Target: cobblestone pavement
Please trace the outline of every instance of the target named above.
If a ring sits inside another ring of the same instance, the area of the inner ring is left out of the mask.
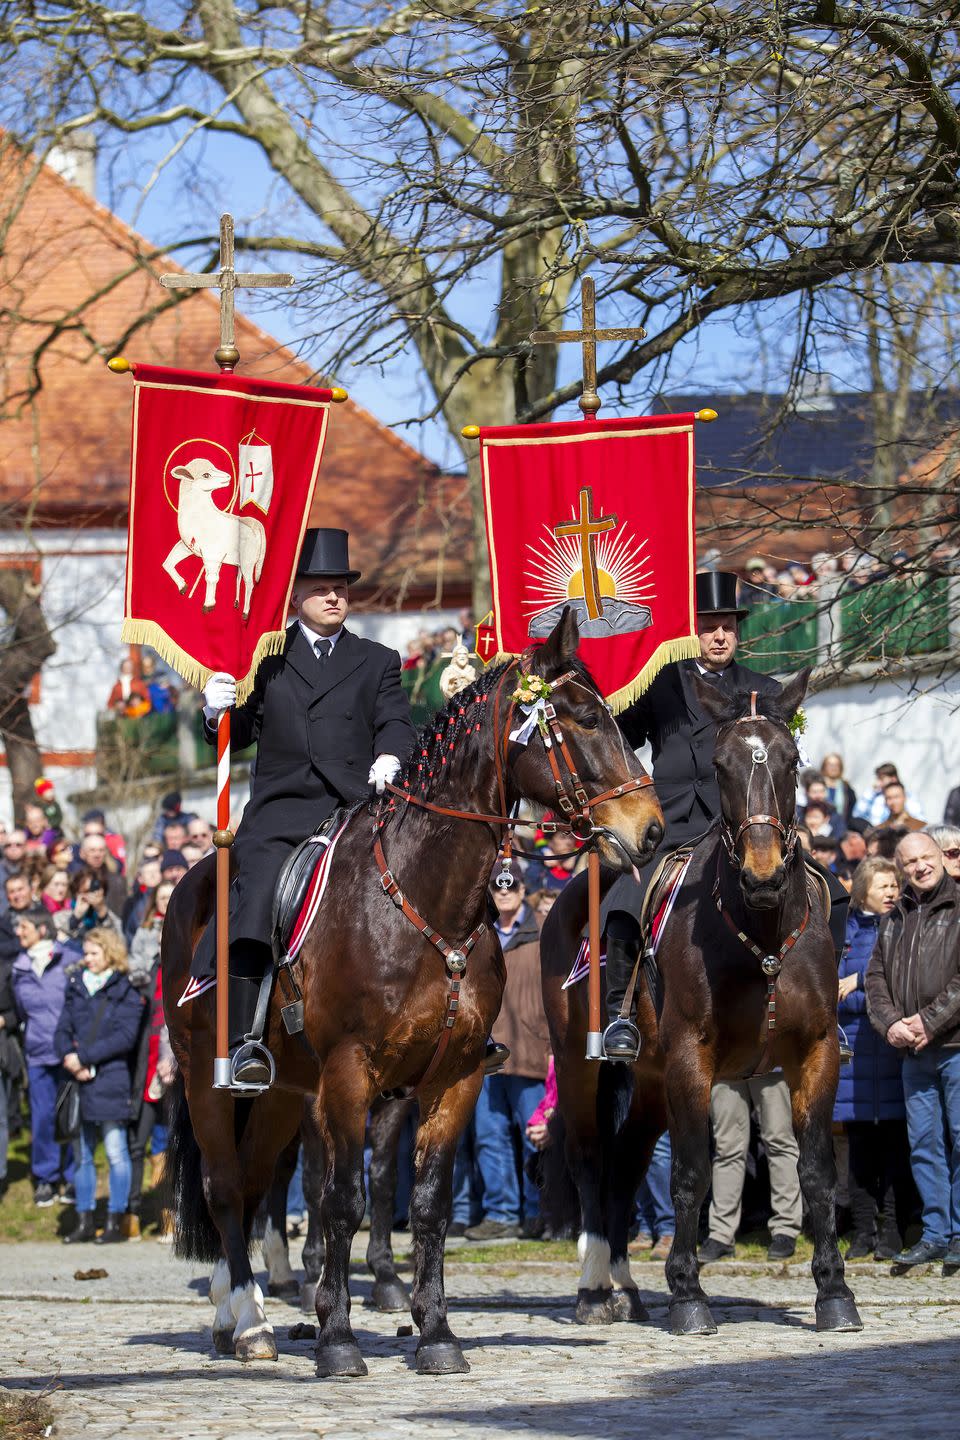
[[[368,1283],[358,1272],[353,1287],[355,1329],[371,1373],[363,1380],[317,1380],[311,1341],[290,1341],[287,1330],[302,1318],[295,1306],[273,1299],[267,1308],[276,1330],[281,1359],[245,1367],[212,1351],[206,1273],[148,1242],[111,1250],[32,1244],[0,1247],[0,1383],[12,1389],[38,1389],[54,1383],[59,1436],[246,1440],[418,1436],[495,1440],[531,1434],[548,1437],[744,1437],[865,1437],[888,1440],[954,1430],[960,1353],[960,1279],[930,1274],[895,1279],[874,1266],[851,1274],[866,1329],[858,1335],[817,1336],[812,1279],[800,1266],[764,1273],[715,1265],[703,1277],[720,1329],[714,1338],[684,1341],[670,1337],[665,1330],[666,1296],[662,1265],[635,1266],[652,1318],[649,1325],[587,1329],[572,1321],[575,1266],[544,1263],[458,1264],[454,1247],[447,1267],[453,1326],[464,1343],[472,1368],[466,1376],[422,1378],[412,1369],[415,1338],[396,1337],[404,1316],[378,1314],[362,1306]],[[86,1283],[73,1279],[75,1268],[106,1267],[108,1278]]]

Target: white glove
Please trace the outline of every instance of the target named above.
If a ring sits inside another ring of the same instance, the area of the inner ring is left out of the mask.
[[[214,721],[220,712],[232,708],[236,702],[236,679],[225,672],[216,672],[210,676],[203,691],[204,701],[203,713],[208,721]]]
[[[376,786],[377,794],[383,794],[386,782],[392,783],[400,772],[401,764],[398,758],[392,755],[385,754],[376,758],[368,773],[368,783]]]

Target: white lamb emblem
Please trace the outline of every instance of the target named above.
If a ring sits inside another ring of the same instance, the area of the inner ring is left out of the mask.
[[[266,548],[265,529],[258,519],[220,511],[213,502],[213,493],[232,484],[232,477],[201,457],[172,469],[171,475],[180,481],[177,515],[179,539],[162,564],[182,595],[186,589],[186,583],[176,566],[191,554],[200,558],[205,581],[204,612],[213,611],[221,567],[226,564],[237,568],[235,607],[240,605],[241,582],[245,587],[242,615],[247,618],[250,610],[252,587],[260,580]]]

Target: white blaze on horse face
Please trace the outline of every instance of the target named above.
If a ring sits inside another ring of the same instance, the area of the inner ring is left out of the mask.
[[[578,1240],[578,1255],[581,1262],[580,1288],[586,1290],[607,1290],[611,1288],[610,1256],[609,1242],[603,1237],[582,1232]]]
[[[261,1247],[264,1260],[267,1268],[270,1285],[282,1285],[293,1279],[294,1275],[289,1262],[289,1254],[286,1238],[278,1232],[268,1217]]]

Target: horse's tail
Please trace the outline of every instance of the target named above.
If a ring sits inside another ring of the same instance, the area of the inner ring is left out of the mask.
[[[627,1119],[633,1098],[634,1078],[632,1067],[626,1064],[601,1062],[598,1079],[597,1102],[597,1121],[605,1164],[609,1163],[611,1147]]]
[[[580,1230],[580,1207],[578,1191],[567,1159],[566,1146],[567,1131],[562,1115],[558,1109],[550,1119],[548,1128],[549,1143],[541,1153],[541,1214],[547,1228],[555,1237],[576,1238]]]
[[[193,1129],[182,1075],[178,1075],[169,1097],[171,1117],[167,1147],[167,1175],[171,1191],[175,1221],[174,1234],[175,1253],[182,1258],[215,1263],[223,1256],[221,1239],[210,1214],[202,1184],[201,1153]]]

